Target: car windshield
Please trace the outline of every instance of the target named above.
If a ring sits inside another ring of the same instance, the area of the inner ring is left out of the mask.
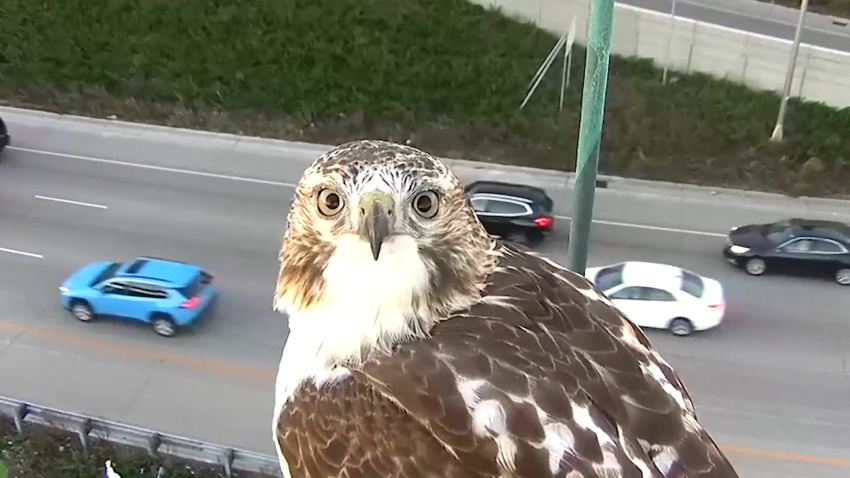
[[[188,299],[198,295],[202,286],[200,273],[195,279],[185,286],[177,289],[182,295]]]
[[[113,277],[122,264],[123,263],[112,263],[104,269],[88,286],[92,287],[104,281]]]
[[[624,268],[624,264],[617,264],[603,269],[598,272],[595,280],[596,286],[599,290],[604,291],[608,290],[622,283],[622,273]]]
[[[788,222],[784,221],[780,221],[769,226],[766,236],[769,241],[774,244],[780,244],[794,237],[794,230]]]
[[[700,298],[704,292],[704,283],[701,277],[688,271],[682,270],[682,279],[681,290],[695,297]]]

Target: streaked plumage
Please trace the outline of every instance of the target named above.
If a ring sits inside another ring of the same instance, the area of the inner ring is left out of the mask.
[[[325,154],[306,170],[296,192],[283,245],[274,307],[290,315],[290,334],[283,353],[277,382],[273,432],[284,476],[300,478],[432,478],[517,477],[734,478],[736,473],[697,419],[690,396],[672,368],[655,352],[646,337],[585,279],[532,252],[493,240],[480,226],[457,178],[440,162],[418,149],[379,141],[348,142]],[[416,202],[425,191],[438,201],[436,211]]]

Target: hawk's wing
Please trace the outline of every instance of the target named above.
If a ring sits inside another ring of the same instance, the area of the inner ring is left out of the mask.
[[[491,278],[482,301],[433,328],[432,338],[401,345],[392,356],[376,359],[341,382],[318,389],[304,385],[293,399],[303,405],[284,409],[277,436],[291,467],[302,471],[293,476],[320,477],[441,477],[450,478],[497,477],[536,478],[575,476],[625,478],[737,478],[737,474],[694,416],[691,401],[674,372],[652,349],[646,337],[584,279],[540,257],[503,246],[500,268]]]

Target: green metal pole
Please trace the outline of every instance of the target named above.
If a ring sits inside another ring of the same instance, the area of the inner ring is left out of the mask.
[[[582,101],[579,139],[578,144],[574,194],[574,210],[572,216],[568,252],[568,267],[575,272],[583,275],[586,271],[597,172],[607,86],[613,16],[614,0],[591,0],[588,33],[585,73]]]

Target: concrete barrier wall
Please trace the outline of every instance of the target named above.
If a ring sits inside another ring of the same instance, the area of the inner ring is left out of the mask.
[[[612,41],[612,54],[653,59],[660,67],[666,63],[671,70],[686,72],[702,72],[740,82],[756,89],[764,89],[782,92],[792,42],[656,12],[618,4],[615,8]],[[839,108],[850,107],[850,54],[809,45],[801,44],[791,94]],[[573,14],[577,17],[576,41],[585,44],[589,11],[589,0],[471,0],[484,6],[501,8],[503,13],[534,23],[559,35],[567,29]],[[548,53],[541,51],[541,61]]]

